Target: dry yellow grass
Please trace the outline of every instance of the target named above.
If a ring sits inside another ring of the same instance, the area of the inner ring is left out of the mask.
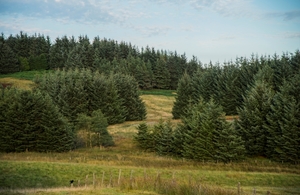
[[[108,131],[115,137],[117,135],[124,135],[126,134],[130,136],[131,135],[137,132],[137,131],[136,127],[143,122],[145,122],[150,125],[152,125],[156,124],[161,120],[171,120],[173,124],[174,123],[177,123],[181,120],[172,120],[172,109],[175,99],[174,97],[171,97],[159,95],[142,95],[141,97],[143,101],[145,104],[147,112],[147,116],[146,120],[142,121],[128,121],[121,124],[111,125],[108,127]]]
[[[148,122],[153,121],[157,121],[161,119],[166,120],[172,119],[172,109],[175,99],[174,97],[170,97],[159,95],[160,96],[154,95],[142,95],[141,97],[145,104],[147,109],[147,120]]]
[[[14,87],[27,90],[31,90],[34,85],[34,82],[33,82],[29,80],[23,80],[10,77],[5,77],[7,78],[0,78],[0,84],[10,84]]]

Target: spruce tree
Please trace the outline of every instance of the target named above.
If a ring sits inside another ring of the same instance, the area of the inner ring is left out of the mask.
[[[4,97],[1,101],[0,107],[6,112],[4,114],[1,109],[0,124],[1,134],[0,147],[3,152],[18,152],[29,151],[46,152],[51,151],[60,152],[69,150],[73,148],[74,134],[69,124],[59,112],[49,96],[44,94],[37,90],[31,91],[20,91],[12,89],[5,93]]]
[[[159,155],[172,155],[173,143],[173,130],[172,125],[170,121],[168,121],[165,123],[161,120],[158,125],[154,125],[154,131],[153,129],[154,134],[155,146],[155,152]]]
[[[299,93],[300,87],[299,82],[300,74],[296,74],[296,75],[289,79],[284,81],[284,84],[280,87],[278,92],[274,96],[271,107],[271,112],[267,115],[268,125],[265,127],[268,129],[269,135],[268,143],[269,145],[268,157],[269,157],[277,161],[281,161],[295,163],[299,161],[300,155],[300,150],[299,146],[300,140],[299,128],[300,120],[299,122],[300,112],[299,100],[300,96]]]
[[[12,49],[4,42],[0,41],[0,74],[3,74],[17,72],[20,70],[20,66],[18,60],[18,59]]]
[[[225,163],[230,161],[239,159],[244,157],[244,148],[243,143],[241,139],[225,120],[224,114],[221,107],[216,104],[211,100],[208,102],[204,102],[202,98],[199,103],[195,105],[190,108],[187,114],[183,119],[183,124],[182,128],[180,128],[183,132],[183,145],[182,156],[188,158],[193,159],[199,161],[204,160],[208,160],[221,161]]]
[[[245,149],[244,142],[241,137],[237,134],[236,130],[233,128],[231,124],[226,122],[224,118],[223,120],[223,128],[218,131],[216,142],[216,153],[214,159],[218,161],[220,161],[226,163],[233,161],[238,161],[244,158],[246,150]]]
[[[126,113],[126,121],[141,120],[145,119],[146,117],[146,110],[145,106],[140,97],[139,94],[138,86],[136,80],[132,77],[127,75],[119,74],[115,74],[111,76],[113,81],[114,81],[118,94],[119,97],[122,101],[121,106],[125,108],[124,109]]]
[[[193,98],[191,97],[192,91],[192,85],[190,76],[185,72],[180,80],[179,80],[177,89],[176,94],[175,101],[172,110],[172,114],[174,119],[178,119],[186,113],[186,110],[190,101]]]
[[[267,125],[267,121],[266,117],[270,111],[271,102],[274,93],[269,85],[263,81],[257,80],[255,84],[246,94],[244,98],[244,102],[241,107],[238,111],[239,115],[239,119],[236,123],[236,128],[239,134],[245,142],[246,149],[248,154],[253,155],[260,155],[267,156],[268,146],[267,139],[269,135],[267,129],[264,127]]]
[[[210,65],[210,66],[203,70],[199,68],[196,73],[192,76],[192,82],[193,94],[192,92],[193,103],[198,103],[198,102],[201,96],[202,97],[204,101],[208,101],[212,98],[214,98],[217,93],[217,80],[218,76],[220,73],[220,68],[211,64]]]
[[[146,123],[142,123],[138,125],[137,130],[138,130],[137,134],[134,138],[135,141],[140,148],[145,150],[152,149],[153,146],[151,145],[152,141],[151,138],[152,138],[150,134],[149,133],[149,128]]]
[[[160,89],[169,89],[170,81],[170,74],[168,70],[166,65],[166,61],[162,55],[158,60],[157,58],[157,60],[154,72],[154,87]]]
[[[215,98],[222,107],[226,115],[236,115],[237,113],[237,108],[241,103],[239,100],[240,95],[242,91],[238,77],[240,73],[239,68],[231,63],[227,63],[229,64],[224,64],[224,65],[221,70],[220,74],[217,75],[217,79],[216,86],[217,88],[216,93],[214,96]]]

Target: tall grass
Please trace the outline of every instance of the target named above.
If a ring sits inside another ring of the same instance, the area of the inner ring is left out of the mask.
[[[220,171],[211,171],[193,167],[176,169],[164,168],[151,168],[132,166],[117,166],[92,164],[88,162],[84,163],[41,162],[29,161],[1,161],[0,166],[0,181],[2,190],[15,189],[65,188],[71,187],[70,180],[74,180],[73,187],[92,187],[96,189],[105,188],[118,188],[123,192],[135,190],[150,191],[154,191],[161,194],[236,194],[237,188],[237,183],[241,182],[241,188],[245,194],[251,194],[253,189],[256,188],[258,194],[265,194],[270,191],[274,194],[291,194],[300,192],[300,176],[295,174],[279,173],[254,172]]]

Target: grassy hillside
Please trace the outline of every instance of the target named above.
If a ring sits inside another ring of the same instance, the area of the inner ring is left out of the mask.
[[[272,194],[300,194],[300,166],[287,164],[276,163],[263,158],[249,159],[242,162],[225,164],[210,162],[196,162],[159,156],[139,150],[133,141],[133,137],[136,132],[136,126],[142,122],[140,120],[109,126],[108,130],[113,136],[116,146],[109,148],[101,148],[79,149],[65,153],[34,153],[30,152],[18,153],[0,153],[0,194],[100,194],[218,194],[242,194],[253,194],[254,189],[257,194],[266,194],[268,190]],[[174,100],[174,95],[166,95],[174,92],[163,91],[159,95],[157,90],[152,92],[156,93],[146,92],[141,96],[145,103],[148,115],[145,121],[149,124],[156,124],[160,119],[167,120],[172,119],[171,111]],[[19,83],[18,87],[32,86],[30,81],[13,78],[15,83]],[[72,187],[69,180],[75,180]],[[179,121],[171,120],[175,125]],[[6,78],[1,78],[0,83]]]

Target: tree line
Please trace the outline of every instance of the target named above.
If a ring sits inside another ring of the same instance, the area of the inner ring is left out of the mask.
[[[168,148],[176,147],[168,151],[172,155],[200,160],[219,160],[226,162],[245,156],[263,156],[273,160],[294,163],[299,163],[300,157],[300,98],[299,94],[300,86],[300,51],[289,54],[284,54],[280,57],[276,54],[272,57],[253,58],[249,60],[241,58],[235,62],[226,63],[222,66],[216,65],[210,65],[204,68],[200,68],[191,76],[185,73],[178,82],[177,94],[172,111],[174,119],[182,119],[182,124],[172,130],[170,124],[161,125],[153,127],[138,126],[139,133],[136,139],[141,147],[145,149],[150,149],[161,154],[161,148],[165,148],[165,144],[169,143]],[[229,125],[223,120],[225,115],[235,114],[240,118]],[[154,149],[152,143],[160,139],[163,134],[168,131],[171,136],[168,141],[156,142]],[[223,151],[222,156],[217,151]]]
[[[3,34],[0,37],[0,52],[2,53],[0,63],[0,72],[1,74],[32,70],[61,69],[87,68],[96,71],[96,70],[107,75],[111,73],[121,73],[133,76],[138,82],[139,88],[144,89],[150,89],[154,88],[163,89],[176,89],[178,81],[184,71],[192,74],[201,64],[196,57],[188,61],[185,54],[180,55],[176,52],[169,52],[161,50],[156,50],[147,46],[141,49],[126,42],[119,42],[104,38],[100,40],[99,36],[95,37],[92,41],[86,36],[80,36],[76,40],[74,36],[70,37],[65,36],[56,38],[53,44],[48,36],[37,34],[30,36],[20,31],[20,34],[10,36],[6,38]]]

